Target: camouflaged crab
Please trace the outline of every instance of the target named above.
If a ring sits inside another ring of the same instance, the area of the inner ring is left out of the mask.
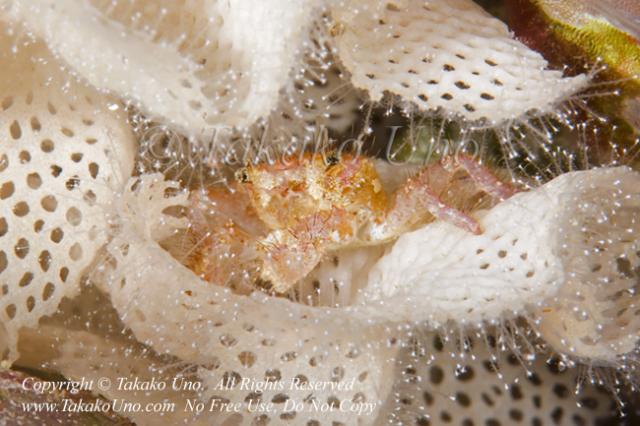
[[[340,248],[382,244],[393,240],[402,234],[434,219],[444,220],[477,235],[482,232],[479,223],[462,208],[460,201],[478,200],[488,194],[494,202],[508,198],[515,192],[514,188],[502,182],[483,166],[467,155],[448,156],[421,169],[389,197],[386,192],[373,160],[362,156],[346,155],[316,155],[307,153],[299,157],[271,164],[261,164],[244,168],[236,172],[236,182],[228,188],[215,187],[205,191],[196,191],[192,196],[192,230],[198,245],[189,266],[206,280],[222,284],[233,284],[238,275],[238,264],[253,265],[254,278],[269,285],[276,292],[285,292],[312,271],[327,253]]]

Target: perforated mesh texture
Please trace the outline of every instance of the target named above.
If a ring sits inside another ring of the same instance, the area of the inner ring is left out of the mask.
[[[492,234],[486,245],[465,245],[467,236],[459,238],[482,285],[472,290],[461,273],[448,282],[447,270],[425,268],[417,260],[408,266],[398,261],[405,282],[392,282],[391,288],[374,287],[363,306],[344,308],[357,288],[366,286],[366,271],[380,253],[340,253],[337,268],[329,258],[301,289],[300,298],[320,296],[310,304],[340,308],[311,307],[259,294],[244,297],[198,279],[157,244],[187,222],[161,212],[186,202],[186,196],[159,176],[145,176],[122,187],[131,169],[131,138],[117,103],[68,77],[41,43],[22,45],[11,54],[13,38],[3,38],[0,90],[2,142],[7,148],[0,151],[0,243],[0,319],[0,341],[12,344],[21,326],[34,326],[42,315],[54,312],[62,297],[76,295],[79,279],[112,228],[116,234],[108,246],[115,267],[101,286],[134,336],[162,354],[158,358],[136,343],[106,339],[100,335],[44,327],[42,333],[61,349],[52,365],[70,377],[157,376],[165,361],[194,365],[208,388],[199,398],[219,397],[243,404],[240,414],[211,413],[226,424],[367,424],[374,421],[385,399],[405,423],[426,424],[424,406],[436,405],[441,422],[481,418],[490,425],[523,419],[575,420],[572,396],[565,396],[574,375],[550,384],[540,363],[533,368],[539,377],[520,389],[524,402],[508,401],[512,409],[499,411],[490,403],[506,396],[488,370],[462,392],[450,373],[455,361],[434,345],[410,368],[406,357],[390,368],[399,340],[409,328],[371,325],[368,320],[426,319],[431,320],[495,317],[533,301],[530,289],[542,300],[574,265],[535,238],[537,231],[548,246],[550,230],[539,229],[553,212],[543,190],[525,195],[538,210],[502,210],[503,224],[515,234]],[[230,12],[227,2],[188,0],[173,2],[93,0],[89,2],[41,0],[15,0],[9,5],[14,19],[23,20],[89,83],[135,100],[141,109],[193,136],[212,126],[246,126],[271,113],[275,124],[280,113],[284,123],[328,123],[342,130],[352,111],[349,101],[336,118],[324,104],[340,104],[342,98],[331,97],[345,81],[330,68],[327,83],[313,74],[314,59],[307,56],[294,81],[319,80],[303,90],[284,87],[299,52],[297,42],[309,21],[304,2],[252,1]],[[340,58],[351,72],[356,86],[367,90],[375,101],[387,90],[426,110],[437,108],[472,119],[505,120],[533,109],[543,113],[583,84],[585,79],[561,79],[560,73],[545,71],[545,61],[510,39],[504,27],[467,2],[429,2],[430,12],[416,2],[392,2],[386,10],[355,1],[332,4]],[[631,272],[637,263],[623,234],[613,234],[622,241],[597,262],[617,277],[598,316],[615,320],[602,334],[606,354],[629,350],[626,341],[619,345],[613,324],[635,332]],[[405,285],[414,286],[413,301],[436,302],[434,311],[391,299],[382,305],[370,304],[376,292],[396,292]],[[377,403],[372,414],[339,410],[323,412],[313,408],[311,399],[320,404]],[[343,389],[312,392],[289,389],[294,378],[301,382],[354,384]],[[247,411],[249,400],[273,401],[277,409],[268,415]],[[407,27],[429,41],[443,34],[441,52],[432,44],[407,39]],[[466,415],[469,411],[449,409],[446,395],[485,414]],[[385,59],[371,65],[387,49],[399,55],[404,72]],[[260,393],[237,385],[243,379],[275,386]],[[588,202],[613,202],[634,209],[622,193]],[[579,235],[575,247],[592,246],[598,241]],[[390,395],[395,375],[409,379],[412,386],[397,385]],[[285,410],[287,398],[302,402],[304,409]],[[455,240],[461,233],[439,224],[429,232],[451,232]],[[560,320],[569,334],[575,325],[563,311]],[[636,182],[627,172],[612,172],[613,179]],[[606,403],[595,397],[584,404],[602,410]],[[418,250],[423,255],[437,240],[426,239]],[[603,357],[588,341],[585,356]],[[547,399],[551,385],[564,406]],[[371,67],[385,70],[384,78],[368,76]],[[433,73],[445,77],[433,85],[423,79]],[[157,424],[158,418],[139,415],[139,423]],[[151,395],[126,393],[125,397],[146,401]],[[619,223],[636,227],[635,213]],[[499,276],[503,285],[516,285],[512,292],[495,285]],[[413,73],[415,60],[431,58]],[[583,285],[597,288],[597,274]],[[388,40],[390,21],[399,32]],[[455,284],[443,292],[433,283]],[[358,44],[365,36],[374,42],[371,46]],[[414,49],[407,52],[395,49],[400,43]],[[114,213],[114,222],[106,222],[104,213]],[[501,80],[487,81],[489,74],[499,74]],[[184,395],[165,395],[184,403]],[[391,272],[384,259],[377,267]],[[478,361],[489,357],[477,348]],[[557,350],[569,351],[563,339]],[[564,203],[572,207],[579,204],[572,198]],[[574,286],[561,289],[574,296]],[[578,306],[573,302],[557,312]],[[611,306],[629,309],[610,312]],[[563,216],[548,223],[563,222]]]
[[[544,299],[552,297],[565,282],[566,277],[579,271],[565,271],[568,253],[559,250],[563,243],[592,219],[602,213],[602,204],[634,209],[627,191],[602,196],[615,180],[633,186],[640,176],[627,168],[621,167],[566,174],[536,190],[518,195],[498,205],[480,220],[486,230],[482,236],[473,236],[438,222],[403,237],[374,268],[359,307],[330,309],[308,307],[258,293],[247,296],[235,295],[228,289],[203,283],[153,241],[170,235],[166,231],[185,224],[166,222],[160,212],[172,204],[186,204],[184,196],[165,199],[166,188],[173,186],[159,175],[146,175],[128,184],[118,209],[123,220],[121,232],[109,246],[117,262],[109,287],[114,306],[138,339],[162,352],[169,353],[200,366],[199,375],[209,385],[205,396],[224,401],[246,401],[257,398],[276,403],[280,419],[301,419],[300,413],[285,412],[287,399],[300,400],[305,397],[285,387],[297,377],[311,381],[336,378],[340,381],[356,380],[356,389],[345,392],[316,392],[317,401],[329,403],[353,398],[376,402],[386,395],[384,361],[391,359],[393,345],[386,350],[388,330],[371,325],[378,321],[427,320],[432,326],[451,320],[458,322],[488,320],[514,316],[531,306],[542,306]],[[273,387],[256,394],[256,390],[238,385],[243,379],[253,383],[266,379],[286,388]],[[366,267],[375,256],[355,251],[342,256],[346,261]],[[455,266],[434,266],[433,259],[439,259],[438,250],[444,250],[457,262]],[[425,238],[426,234],[442,232],[450,238],[449,244],[441,238]],[[332,412],[338,422],[348,419],[347,412]],[[585,250],[578,237],[571,253]],[[576,217],[572,205],[589,206]],[[378,304],[375,291],[391,294]],[[233,414],[246,421],[253,417],[249,412]],[[601,195],[596,200],[583,197],[592,193]],[[316,272],[320,274],[327,265],[321,265]],[[410,255],[420,252],[420,261]],[[236,383],[221,389],[221,383]],[[465,263],[465,252],[472,267]],[[153,289],[147,282],[157,283]]]
[[[613,315],[604,308],[607,303],[630,310],[621,313],[619,327],[632,313],[632,306],[637,297],[631,293],[616,296],[617,292],[629,289],[636,276],[630,270],[620,271],[620,262],[629,269],[637,259],[635,252],[637,246],[638,222],[640,196],[635,188],[640,184],[640,175],[625,166],[564,174],[537,189],[515,195],[478,217],[484,231],[482,235],[472,235],[448,223],[436,222],[416,231],[403,235],[372,269],[367,287],[360,297],[359,304],[377,307],[382,317],[410,320],[429,320],[436,324],[444,324],[448,321],[474,322],[522,313],[531,308],[546,306],[545,298],[554,298],[560,290],[561,300],[571,300],[576,290],[573,280],[589,287],[597,286],[603,277],[616,276],[625,279],[614,284],[602,284],[607,290],[598,297],[608,297],[599,315]],[[598,253],[598,263],[603,270],[585,267],[581,264],[584,253]],[[616,250],[602,250],[601,235],[607,235],[608,245]],[[565,334],[570,335],[578,330],[571,327]],[[625,331],[635,333],[635,324]]]
[[[209,136],[210,130],[215,127],[248,126],[261,117],[266,117],[276,105],[279,91],[289,79],[289,73],[295,60],[299,58],[302,35],[308,31],[311,17],[307,1],[289,2],[276,0],[243,2],[232,6],[227,2],[200,0],[166,1],[129,1],[93,0],[89,2],[41,0],[33,1],[14,0],[10,6],[11,16],[26,23],[30,30],[43,37],[55,51],[81,75],[95,85],[136,101],[141,108],[154,118],[160,118],[192,136]]]
[[[319,1],[285,2],[278,0],[252,2],[230,8],[224,1],[192,0],[153,2],[145,0],[126,1],[94,0],[80,3],[48,0],[28,1],[15,0],[9,3],[10,16],[27,24],[30,30],[40,35],[81,75],[95,85],[132,99],[150,116],[173,124],[190,136],[211,137],[212,129],[247,128],[259,119],[299,119],[299,124],[320,123],[341,128],[355,103],[345,102],[351,95],[328,91],[319,97],[316,92],[337,81],[332,70],[326,80],[314,67],[329,69],[325,43],[337,47],[337,56],[351,74],[353,85],[368,92],[371,99],[378,102],[385,91],[397,95],[422,110],[440,109],[472,120],[485,119],[494,123],[523,116],[528,112],[545,113],[585,85],[586,77],[563,78],[561,72],[546,70],[547,62],[538,54],[511,38],[506,26],[469,0],[422,2],[381,2],[373,6],[363,1],[329,2],[326,12],[334,18],[329,35],[318,37],[318,28],[325,30]],[[315,56],[321,59],[319,65],[309,58]]]
[[[583,217],[584,228],[575,227],[575,232],[565,234],[566,249],[561,252],[566,269],[575,272],[567,275],[567,281],[557,296],[544,305],[539,313],[543,335],[557,350],[596,362],[614,363],[622,357],[635,351],[640,331],[640,313],[638,302],[637,286],[640,280],[640,175],[626,168],[605,174],[600,182],[585,185],[582,189],[580,204],[569,200],[561,202],[574,206],[574,217]],[[593,209],[594,204],[601,207],[597,210]]]
[[[134,199],[142,192],[140,188],[160,182],[145,177],[128,186],[120,202],[129,206],[118,209],[125,212],[122,231],[108,247],[117,262],[109,289],[114,306],[138,339],[162,353],[169,353],[201,366],[200,375],[209,386],[207,397],[215,396],[243,403],[243,410],[236,415],[248,421],[256,415],[245,410],[249,399],[256,398],[254,389],[237,386],[220,391],[220,381],[235,379],[238,384],[242,378],[255,382],[273,381],[281,384],[263,391],[261,399],[276,403],[274,418],[292,416],[284,411],[286,398],[301,402],[310,392],[289,388],[296,376],[300,381],[354,383],[342,389],[325,389],[312,392],[317,403],[334,404],[338,401],[364,398],[368,401],[378,401],[383,398],[390,383],[384,363],[395,349],[387,346],[380,329],[352,324],[346,327],[347,317],[300,305],[286,300],[255,294],[251,297],[236,295],[227,289],[203,282],[146,236],[153,232],[147,224],[161,222],[148,218],[137,221]],[[334,410],[326,415],[337,421],[350,422],[354,421],[353,412]],[[294,419],[295,424],[306,424],[307,415],[317,415],[317,410]],[[159,185],[155,196],[163,197],[163,185]],[[147,200],[140,205],[147,209],[155,202]],[[368,422],[372,415],[357,416]]]
[[[432,334],[418,333],[419,337],[416,342],[401,353],[396,364],[396,382],[388,402],[383,411],[389,414],[384,418],[391,424],[414,425],[497,426],[518,425],[594,425],[609,417],[615,409],[607,392],[588,387],[576,394],[577,369],[563,370],[552,363],[547,364],[541,357],[524,367],[517,358],[508,352],[495,355],[499,350],[491,349],[480,339],[470,339],[473,349],[468,352],[461,351],[453,340],[445,341]]]
[[[1,113],[0,118],[0,231],[0,315],[6,336],[0,343],[12,349],[10,357],[15,358],[15,339],[20,328],[35,326],[39,318],[55,311],[61,299],[76,295],[81,274],[93,261],[97,250],[106,242],[108,229],[103,209],[130,172],[133,164],[133,139],[117,102],[78,83],[61,69],[59,64],[42,44],[9,36],[3,29],[0,45],[0,59],[3,65],[0,74]]]
[[[25,368],[59,373],[71,380],[88,382],[93,381],[91,389],[114,403],[115,410],[139,425],[178,424],[200,425],[211,424],[206,415],[196,420],[198,412],[184,410],[187,399],[196,400],[199,381],[194,375],[194,370],[176,358],[158,355],[151,349],[137,342],[120,320],[108,297],[94,286],[83,286],[80,294],[72,299],[66,299],[61,302],[58,311],[36,329],[27,329],[20,332],[19,346],[20,356],[15,365]],[[138,384],[145,382],[157,384],[151,390],[142,390],[132,384],[136,379]],[[132,409],[130,404],[137,403],[146,408],[148,403],[155,404],[149,409]],[[109,381],[106,386],[97,387],[100,379]],[[160,389],[160,383],[166,383],[166,388]],[[171,408],[165,403],[176,404]],[[173,388],[175,378],[177,387]]]
[[[366,423],[383,424],[432,425],[447,424],[465,426],[527,424],[586,425],[599,424],[617,410],[607,392],[589,386],[576,393],[577,369],[563,370],[554,363],[547,363],[541,358],[525,367],[513,355],[490,346],[495,340],[467,339],[471,351],[462,351],[455,340],[445,340],[435,334],[414,330],[417,336],[385,367],[393,372],[393,387],[380,411],[380,418]],[[197,379],[190,374],[194,371],[175,364],[175,359],[158,357],[140,345],[127,340],[102,337],[93,333],[65,330],[52,326],[45,326],[33,337],[40,348],[49,348],[50,352],[39,350],[37,359],[21,364],[41,369],[43,363],[75,379],[96,380],[106,377],[116,384],[119,378],[173,382],[173,377],[184,378],[187,383],[195,383]],[[133,412],[129,416],[141,426],[162,423],[199,425],[225,421],[225,416],[206,412],[201,415],[177,409],[163,414]],[[187,398],[198,398],[197,392],[171,390],[146,392],[132,390],[120,391],[113,387],[103,392],[105,396],[143,404],[150,402],[170,402],[181,408]],[[259,416],[252,420],[244,418],[244,424],[268,424],[282,422],[298,424],[332,425],[323,415],[314,420],[312,413],[302,413],[292,420]],[[243,424],[241,418],[228,416],[226,420],[233,424]]]
[[[397,95],[422,111],[441,109],[446,114],[455,114],[470,120],[483,119],[491,123],[518,118],[531,111],[539,114],[550,112],[555,103],[564,100],[585,85],[586,77],[562,78],[562,72],[547,70],[547,63],[540,55],[512,38],[505,24],[489,15],[471,0],[437,0],[425,2],[412,0],[405,5],[390,5],[378,14],[370,13],[354,13],[352,4],[332,10],[340,34],[336,38],[338,56],[351,74],[353,86],[366,90],[373,101],[379,101],[385,92]]]
[[[184,407],[188,399],[197,400],[198,394],[189,388],[197,387],[198,379],[173,359],[164,359],[153,354],[150,350],[135,342],[122,339],[106,338],[83,331],[74,331],[45,326],[39,333],[51,337],[50,345],[58,350],[56,355],[47,361],[47,365],[74,380],[94,380],[94,384],[106,377],[112,385],[100,391],[102,395],[112,401],[125,401],[129,403],[138,403],[145,407],[149,405],[154,409],[146,410],[128,409],[127,417],[139,425],[178,424],[201,425],[210,424],[206,416],[198,416],[197,411],[185,412]],[[126,380],[129,386],[136,379],[140,382],[166,383],[166,387],[161,390],[146,391],[133,389],[124,389],[125,385],[118,385]]]

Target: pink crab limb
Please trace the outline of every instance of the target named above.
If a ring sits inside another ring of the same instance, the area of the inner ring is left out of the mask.
[[[377,244],[392,240],[430,219],[428,212],[436,219],[450,223],[473,234],[482,234],[482,229],[475,219],[463,211],[448,204],[447,197],[452,187],[466,189],[469,184],[473,184],[498,199],[509,197],[515,190],[497,180],[491,173],[468,156],[448,158],[424,168],[397,191],[390,206],[385,198],[376,202],[362,202],[363,198],[370,200],[380,195],[381,188],[376,189],[372,186],[359,197],[344,197],[350,187],[362,188],[366,179],[359,181],[361,174],[377,180],[375,170],[367,168],[370,163],[363,161],[354,161],[342,163],[338,174],[327,174],[326,164],[309,163],[306,171],[314,170],[315,190],[320,189],[320,198],[331,203],[331,207],[321,207],[317,200],[309,198],[308,203],[291,203],[291,208],[274,207],[275,215],[282,214],[282,220],[276,220],[276,228],[258,242],[258,249],[262,254],[261,279],[270,282],[274,291],[283,292],[308,275],[328,251],[354,244],[359,245]],[[299,186],[294,179],[284,179],[283,188],[290,190]],[[455,181],[455,171],[463,171],[472,177]],[[314,204],[316,212],[308,214],[310,210],[308,204]],[[251,181],[261,183],[261,177],[257,174]],[[327,184],[323,178],[328,178],[332,185]],[[342,198],[333,196],[338,193]],[[473,194],[479,192],[474,188]]]
[[[385,225],[387,232],[391,231],[395,235],[399,235],[397,230],[409,228],[416,219],[416,213],[426,210],[438,219],[451,223],[474,234],[479,234],[482,232],[480,226],[477,221],[465,213],[442,202],[429,186],[427,168],[408,181],[406,185],[398,191],[392,208],[386,216]]]
[[[464,169],[475,183],[484,191],[496,198],[500,200],[504,200],[509,198],[519,191],[516,188],[509,184],[501,181],[495,176],[484,166],[467,154],[456,154],[456,155],[443,158],[441,161],[442,166],[450,172],[454,172],[459,168]]]

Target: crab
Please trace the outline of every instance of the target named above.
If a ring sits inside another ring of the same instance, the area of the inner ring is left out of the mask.
[[[342,248],[382,244],[392,241],[404,233],[435,219],[444,220],[475,234],[482,233],[480,225],[472,216],[452,204],[456,196],[467,201],[481,194],[490,196],[494,203],[508,198],[516,192],[515,187],[501,181],[486,168],[467,155],[446,156],[433,164],[425,166],[401,185],[391,196],[387,195],[373,159],[362,156],[332,154],[327,156],[308,154],[273,164],[259,164],[236,171],[236,182],[227,189],[217,187],[194,193],[192,214],[193,232],[197,235],[200,248],[191,267],[206,280],[221,283],[233,282],[239,270],[238,264],[253,266],[242,270],[253,270],[257,280],[267,284],[277,293],[284,293],[311,272],[328,253]]]

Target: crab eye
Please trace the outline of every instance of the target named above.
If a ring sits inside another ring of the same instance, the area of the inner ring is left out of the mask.
[[[235,174],[236,180],[241,183],[245,183],[249,182],[249,175],[246,168],[245,168],[238,170]]]
[[[338,164],[340,161],[339,155],[334,153],[327,156],[326,161],[327,166],[332,166]]]

